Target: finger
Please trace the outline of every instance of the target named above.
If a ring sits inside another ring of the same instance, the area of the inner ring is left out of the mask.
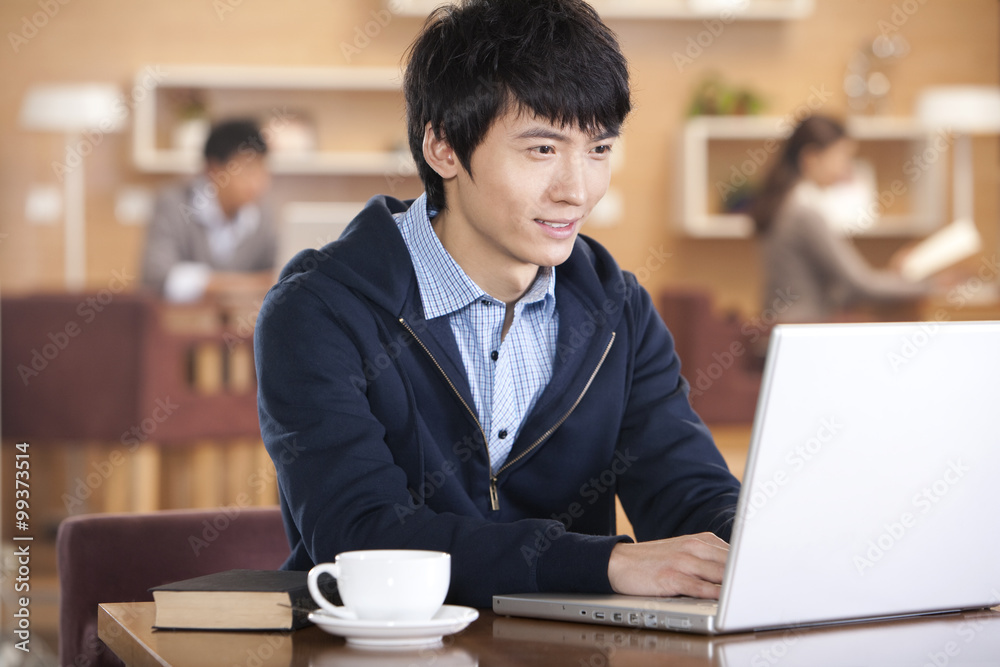
[[[668,597],[679,596],[687,596],[701,598],[718,599],[721,589],[721,584],[709,581],[698,576],[690,575],[677,571],[673,571],[665,574],[659,588],[659,595]]]
[[[729,549],[728,544],[710,533],[692,536],[685,543],[685,551],[701,559],[723,564],[728,560]]]
[[[698,579],[692,579],[686,582],[685,591],[680,594],[692,597],[708,599],[719,599],[721,591],[721,585]]]
[[[719,561],[700,558],[693,556],[678,563],[677,569],[684,574],[697,579],[718,584],[722,583],[725,567],[725,561]]]
[[[722,548],[728,550],[730,545],[713,533],[709,532],[704,532],[689,536],[709,545]]]
[[[679,553],[674,556],[669,563],[661,564],[656,573],[656,577],[666,590],[677,590],[687,582],[694,581],[701,581],[713,584],[721,584],[724,573],[724,564],[709,560],[702,559],[690,554]]]

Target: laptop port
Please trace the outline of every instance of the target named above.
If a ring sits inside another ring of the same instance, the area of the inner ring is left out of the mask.
[[[600,620],[604,620],[605,618],[605,613],[603,612],[597,612],[595,611],[592,615],[594,619]]]
[[[623,622],[623,617],[622,613],[618,612],[617,612],[613,614],[613,621],[619,623]]]
[[[629,613],[628,623],[631,625],[638,625],[640,622],[640,617],[638,613]]]
[[[644,623],[645,627],[649,627],[653,628],[657,627],[657,617],[655,613],[648,613],[644,615]]]

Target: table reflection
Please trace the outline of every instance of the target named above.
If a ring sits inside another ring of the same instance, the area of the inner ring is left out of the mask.
[[[541,643],[591,651],[589,659],[584,657],[583,665],[612,665],[618,667],[657,664],[704,664],[728,667],[757,667],[803,665],[814,667],[853,665],[929,665],[934,667],[996,664],[1000,657],[1000,612],[994,610],[931,616],[913,619],[812,628],[800,628],[714,637],[707,637],[670,632],[499,617],[493,621],[493,637],[497,642]]]

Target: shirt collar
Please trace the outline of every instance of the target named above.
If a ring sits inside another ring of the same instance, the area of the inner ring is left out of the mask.
[[[427,205],[426,194],[421,194],[405,213],[394,216],[404,241],[410,253],[423,304],[425,318],[429,320],[451,314],[478,300],[486,300],[499,303],[495,298],[486,294],[464,271],[442,245],[431,224],[431,218],[438,213]],[[544,267],[518,304],[528,304],[541,302],[546,317],[550,317],[555,310],[555,267]]]

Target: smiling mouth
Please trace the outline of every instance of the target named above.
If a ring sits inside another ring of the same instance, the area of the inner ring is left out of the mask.
[[[556,222],[548,221],[540,219],[535,219],[536,222],[540,223],[552,228],[557,229],[561,229],[569,227],[574,223],[572,222]]]

